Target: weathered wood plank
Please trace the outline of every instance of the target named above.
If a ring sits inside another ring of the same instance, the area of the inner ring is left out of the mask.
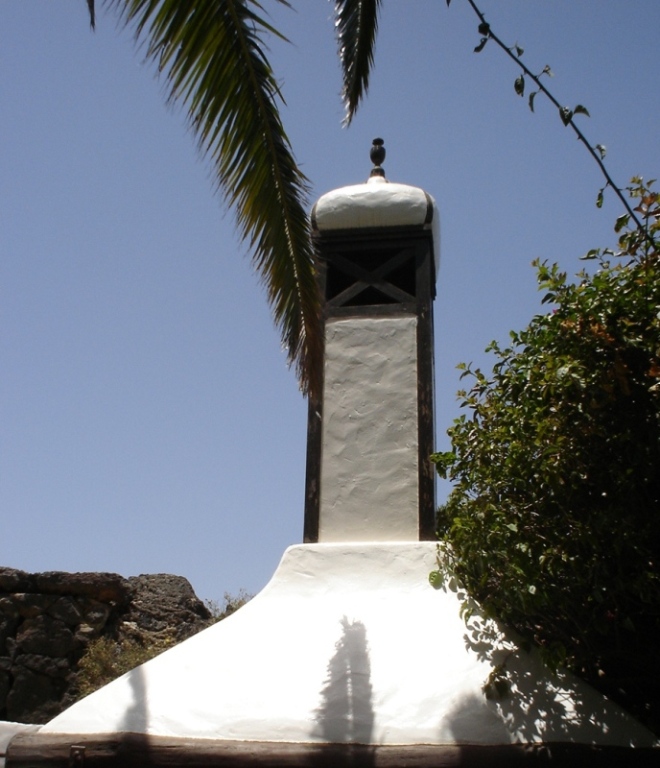
[[[386,746],[257,742],[238,742],[174,738],[136,734],[78,735],[27,734],[15,737],[10,744],[7,754],[7,768],[135,768],[209,768],[253,768],[437,768],[527,768],[540,765],[552,765],[570,768],[656,768],[660,765],[660,749],[631,749],[620,747],[596,747],[582,744],[486,745],[430,745]]]

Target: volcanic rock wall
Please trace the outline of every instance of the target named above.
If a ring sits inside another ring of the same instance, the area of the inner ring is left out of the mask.
[[[0,720],[37,723],[46,722],[72,703],[78,663],[92,639],[104,636],[117,640],[128,637],[147,643],[167,635],[182,640],[211,624],[211,613],[198,598],[185,578],[166,574],[144,575],[127,579],[113,573],[78,573],[50,572],[30,574],[15,569],[0,567]]]

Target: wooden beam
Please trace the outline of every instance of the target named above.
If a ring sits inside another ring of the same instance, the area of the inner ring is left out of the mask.
[[[433,300],[434,294],[432,241],[430,237],[427,242],[420,242],[417,247],[416,274],[418,310],[417,341],[418,411],[418,436],[419,540],[430,541],[436,539],[435,525],[436,511],[436,470],[430,459],[431,454],[436,450],[435,440],[434,381],[434,341]]]
[[[10,743],[7,754],[7,768],[183,768],[321,768],[506,768],[524,768],[553,765],[569,768],[655,768],[660,764],[660,749],[614,747],[569,743],[487,745],[413,745],[401,746],[223,741],[152,736],[141,734],[36,734],[17,735]]]

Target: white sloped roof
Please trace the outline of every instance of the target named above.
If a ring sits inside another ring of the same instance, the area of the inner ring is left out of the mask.
[[[436,561],[436,545],[426,542],[297,545],[288,549],[272,581],[257,597],[235,614],[132,671],[72,706],[41,729],[41,734],[96,734],[129,732],[172,737],[242,741],[394,745],[501,744],[555,742],[644,747],[658,744],[653,735],[617,706],[568,673],[550,674],[534,654],[519,652],[496,624],[478,621],[469,632],[459,614],[461,602],[454,591],[432,588],[427,578]],[[487,698],[482,688],[494,666],[506,657],[511,683],[510,693],[500,700]]]

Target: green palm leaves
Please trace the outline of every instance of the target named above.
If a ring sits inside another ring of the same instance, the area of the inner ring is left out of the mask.
[[[278,110],[282,98],[261,41],[266,34],[280,35],[264,20],[257,0],[109,0],[108,4],[117,8],[124,22],[135,31],[136,40],[146,42],[147,57],[155,61],[167,80],[170,100],[186,105],[190,124],[203,153],[211,159],[219,188],[235,211],[240,234],[250,245],[254,265],[262,280],[291,363],[295,364],[303,392],[316,392],[320,381],[321,347],[318,292],[309,235],[307,181],[297,165]]]
[[[136,40],[146,42],[147,57],[155,61],[169,83],[169,99],[186,105],[190,124],[202,151],[213,162],[218,187],[235,210],[239,231],[250,247],[255,267],[262,280],[289,359],[295,366],[303,392],[313,395],[320,391],[322,350],[319,297],[308,225],[308,181],[298,168],[278,110],[283,101],[262,42],[267,35],[283,36],[265,20],[259,0],[106,0],[135,32]],[[343,76],[343,91],[349,123],[367,90],[374,49],[380,0],[335,0],[336,25]],[[92,28],[95,23],[95,0],[87,0]],[[271,0],[289,6],[287,0]]]
[[[87,0],[87,4],[90,18],[90,25],[93,30],[95,27],[95,4],[94,0]]]
[[[346,109],[345,123],[349,124],[356,112],[361,100],[367,93],[370,71],[373,64],[374,49],[378,24],[378,13],[381,0],[335,0],[335,20],[343,78],[343,96]]]

